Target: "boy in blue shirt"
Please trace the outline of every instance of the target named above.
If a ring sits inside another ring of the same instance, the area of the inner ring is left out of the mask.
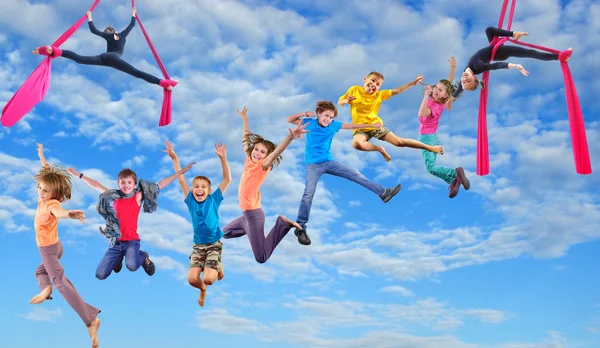
[[[185,202],[191,215],[194,233],[193,242],[193,250],[190,256],[190,268],[188,274],[188,283],[201,291],[197,303],[203,308],[206,295],[206,286],[214,283],[216,279],[221,280],[224,274],[221,262],[221,257],[223,245],[220,240],[224,234],[219,227],[219,219],[218,210],[223,199],[223,195],[231,181],[231,172],[226,156],[226,146],[215,145],[216,153],[220,159],[223,174],[223,178],[218,188],[212,193],[210,180],[204,176],[198,176],[194,178],[190,189],[183,175],[178,176],[178,181],[185,197]],[[179,160],[173,149],[172,143],[165,141],[166,152],[171,158],[175,168],[180,168]],[[203,278],[199,277],[203,271]]]
[[[300,205],[296,222],[303,228],[294,231],[301,245],[310,245],[311,241],[306,232],[306,226],[309,216],[313,197],[320,177],[324,174],[329,174],[337,176],[353,181],[375,193],[386,203],[400,191],[401,185],[399,184],[392,188],[386,188],[369,180],[360,172],[341,163],[333,160],[330,149],[333,138],[340,129],[381,128],[381,123],[367,125],[363,124],[351,124],[343,123],[333,120],[337,115],[337,107],[329,101],[318,101],[316,105],[316,114],[317,118],[300,118],[304,117],[313,117],[315,114],[311,112],[298,113],[290,116],[286,119],[288,123],[296,124],[300,123],[309,125],[304,129],[310,131],[306,135],[306,147],[305,151],[306,161],[306,181],[304,193]]]

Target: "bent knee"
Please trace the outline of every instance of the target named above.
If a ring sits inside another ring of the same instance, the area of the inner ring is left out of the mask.
[[[263,264],[269,259],[265,257],[255,257],[255,259],[258,263]]]
[[[129,271],[133,272],[135,271],[140,267],[136,267],[136,265],[132,263],[126,263],[126,267]]]
[[[98,280],[103,280],[107,278],[109,274],[105,273],[96,272],[96,274],[95,275]]]
[[[208,286],[208,285],[212,285],[215,282],[216,278],[214,277],[205,277],[203,280],[204,284]]]

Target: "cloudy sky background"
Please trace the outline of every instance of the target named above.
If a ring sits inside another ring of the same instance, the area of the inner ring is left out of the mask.
[[[316,193],[308,231],[314,243],[308,247],[299,245],[291,233],[266,264],[256,264],[246,238],[224,241],[225,279],[209,288],[205,308],[197,307],[197,292],[186,281],[193,231],[177,182],[162,191],[157,213],[140,215],[140,236],[158,269],[154,277],[126,270],[101,282],[93,274],[108,244],[97,228],[103,223],[95,208],[99,194],[80,180],[74,180],[73,197],[64,208],[86,210],[87,224],[61,220],[59,230],[66,250],[62,260],[66,273],[87,302],[101,308],[100,342],[106,347],[181,347],[194,344],[221,344],[227,347],[466,347],[529,348],[595,347],[600,346],[600,272],[597,267],[600,230],[600,175],[577,176],[574,168],[562,76],[558,63],[514,59],[532,73],[527,78],[512,70],[492,73],[488,117],[491,175],[475,176],[478,93],[465,93],[450,112],[443,113],[438,135],[446,153],[438,162],[449,167],[464,166],[473,188],[448,200],[446,183],[426,173],[420,151],[384,145],[394,159],[387,165],[379,154],[359,152],[351,148],[351,131],[340,131],[332,145],[333,156],[387,187],[402,183],[403,191],[387,204],[361,186],[333,177],[324,177]],[[269,1],[147,0],[136,3],[141,18],[171,76],[181,81],[173,93],[173,124],[158,128],[162,89],[108,68],[81,66],[65,59],[53,60],[51,87],[45,99],[14,127],[0,129],[0,261],[3,271],[0,323],[4,329],[0,344],[12,347],[73,347],[88,344],[87,330],[61,296],[34,308],[27,302],[38,290],[33,274],[40,261],[33,229],[37,195],[32,177],[39,168],[35,143],[44,143],[48,162],[71,166],[109,187],[116,187],[116,174],[124,167],[131,167],[142,178],[157,181],[173,172],[171,161],[162,151],[164,140],[172,140],[182,162],[198,161],[189,175],[207,175],[217,184],[222,178],[214,143],[227,143],[233,178],[220,211],[222,225],[241,215],[236,194],[244,157],[240,140],[242,124],[235,110],[248,105],[251,130],[277,143],[287,134],[287,115],[313,109],[317,99],[335,100],[372,70],[385,74],[384,88],[399,87],[422,73],[429,84],[447,76],[449,55],[458,58],[457,78],[472,53],[487,44],[484,28],[497,23],[501,0],[433,1]],[[584,113],[593,169],[600,163],[598,78],[600,71],[600,4],[592,1],[519,0],[512,28],[530,32],[526,41],[559,49],[576,48],[570,63]],[[32,48],[53,42],[90,7],[79,0],[35,1],[18,0],[3,3],[0,18],[0,106],[4,105],[43,58],[30,54]],[[279,213],[294,219],[304,187],[304,140],[295,140],[261,189],[268,230]],[[424,89],[417,86],[383,104],[380,114],[389,129],[403,137],[418,138],[417,113]],[[137,25],[128,38],[124,58],[140,69],[162,76]],[[130,1],[103,0],[93,15],[96,26],[124,28],[130,19]],[[61,47],[90,55],[103,53],[106,42],[90,33],[86,23]],[[337,119],[350,123],[349,107],[342,107]]]

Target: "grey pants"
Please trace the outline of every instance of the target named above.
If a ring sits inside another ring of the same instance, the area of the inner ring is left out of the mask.
[[[66,277],[62,266],[59,260],[62,256],[64,250],[60,239],[57,243],[47,246],[39,247],[40,255],[42,259],[42,263],[36,270],[35,275],[40,291],[52,285],[62,294],[64,298],[80,317],[87,326],[95,320],[100,310],[86,303],[81,297],[71,282]]]
[[[264,233],[265,216],[264,211],[260,208],[242,211],[242,216],[232,221],[223,228],[224,235],[223,238],[227,239],[240,237],[247,234],[256,260],[257,262],[262,263],[266,262],[282,239],[283,239],[292,227],[280,217],[278,217],[275,225],[266,237]]]

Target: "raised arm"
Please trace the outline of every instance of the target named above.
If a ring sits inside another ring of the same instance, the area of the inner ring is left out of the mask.
[[[456,61],[455,57],[451,56],[448,60],[448,61],[450,65],[450,71],[448,76],[448,80],[451,84],[453,82],[455,71],[456,65]]]
[[[163,189],[175,180],[179,175],[183,174],[189,170],[190,170],[193,165],[197,163],[195,162],[191,162],[182,169],[178,171],[174,174],[158,182],[158,186],[161,191]]]
[[[216,153],[219,157],[221,163],[222,169],[222,176],[223,178],[219,186],[222,194],[224,194],[228,187],[231,181],[231,173],[229,165],[227,160],[226,153],[227,145],[223,146],[221,142],[219,145],[215,145]]]
[[[52,205],[50,208],[50,213],[60,219],[61,218],[67,218],[80,220],[83,224],[84,223],[86,222],[84,221],[86,217],[83,211],[81,210],[67,210],[57,205]]]
[[[371,128],[375,128],[377,129],[382,127],[382,125],[379,121],[379,123],[373,124],[354,124],[342,123],[342,125],[341,129],[349,130],[360,129]]]
[[[286,118],[286,121],[289,123],[295,124],[297,125],[301,123],[302,123],[302,117],[313,117],[316,115],[312,112],[307,112],[309,111],[301,113],[294,114]]]
[[[245,139],[246,135],[251,134],[249,130],[247,114],[247,110],[248,110],[246,106],[243,107],[242,111],[236,110],[238,114],[239,114],[243,121],[243,130],[242,141]],[[244,153],[245,151],[246,153],[249,148],[249,144],[247,143],[243,143]]]
[[[77,172],[74,168],[68,166],[67,171],[72,175],[78,177],[83,180],[91,187],[99,191],[100,192],[104,192],[108,190],[108,189],[95,180],[90,178],[86,176],[82,173]]]
[[[178,172],[182,170],[179,159],[174,150],[171,142],[165,141],[166,150],[161,150],[168,154],[171,159],[172,159],[175,171]],[[190,191],[190,189],[185,179],[185,176],[182,174],[177,177],[180,186],[183,193],[185,199]]]
[[[414,80],[406,84],[393,89],[392,90],[392,96],[405,92],[405,91],[419,83],[421,83],[423,79],[423,77],[422,75],[418,75],[418,77]]]
[[[418,116],[419,117],[426,117],[431,115],[431,110],[428,106],[427,104],[429,98],[431,94],[432,88],[430,85],[426,85],[424,96],[419,109]]]
[[[310,132],[304,129],[309,125],[307,124],[298,124],[294,130],[288,129],[290,134],[286,136],[282,142],[278,145],[272,153],[267,156],[263,162],[262,167],[264,171],[271,167],[276,158],[278,158],[294,139],[299,138],[303,138],[302,134]]]
[[[132,8],[132,17],[130,23],[126,29],[125,29],[120,33],[119,34],[120,37],[125,38],[126,38],[135,25],[136,21],[136,9],[134,8]]]
[[[43,146],[41,143],[37,143],[37,146],[38,156],[40,160],[42,167],[48,166],[48,164],[45,158],[43,151]]]

